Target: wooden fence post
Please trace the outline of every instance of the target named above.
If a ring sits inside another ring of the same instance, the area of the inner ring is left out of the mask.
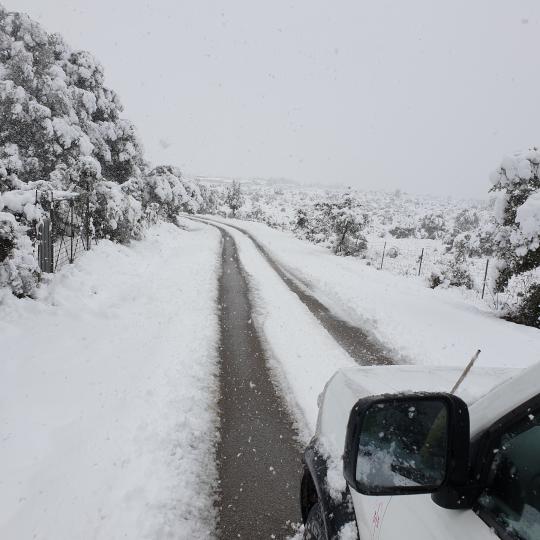
[[[419,263],[418,276],[422,275],[421,274],[421,271],[423,259],[424,253],[424,248],[422,248],[422,251],[420,256]]]

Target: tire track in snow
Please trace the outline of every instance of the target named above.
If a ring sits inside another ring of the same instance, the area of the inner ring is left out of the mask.
[[[291,531],[289,524],[300,521],[298,500],[299,486],[302,471],[301,450],[296,442],[298,436],[286,406],[273,385],[263,348],[252,321],[252,313],[249,295],[249,288],[240,263],[234,239],[223,227],[217,227],[223,236],[222,273],[219,283],[221,341],[220,350],[221,361],[219,410],[220,420],[220,440],[217,450],[219,481],[219,538],[226,539],[285,538]]]
[[[388,349],[375,338],[363,329],[353,325],[337,316],[309,291],[309,284],[295,276],[290,271],[286,271],[270,254],[266,248],[249,232],[237,226],[213,220],[205,217],[204,219],[196,218],[198,220],[217,227],[230,227],[240,232],[249,238],[261,254],[288,287],[306,306],[328,332],[359,365],[390,365],[395,363]]]

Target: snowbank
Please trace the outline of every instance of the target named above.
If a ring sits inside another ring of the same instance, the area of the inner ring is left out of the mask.
[[[217,329],[216,307],[219,237],[216,231],[195,225],[196,230],[188,232],[168,224],[152,228],[144,241],[134,243],[129,248],[105,241],[60,273],[43,289],[39,301],[18,300],[6,291],[0,301],[0,463],[0,538],[87,539],[148,538],[211,539],[216,521],[211,497],[217,478],[214,462]]]
[[[524,367],[537,362],[540,349],[540,330],[515,324],[500,319],[480,304],[465,300],[452,290],[430,290],[419,280],[402,278],[364,265],[355,258],[336,257],[323,248],[296,239],[290,234],[274,230],[262,224],[235,220],[222,220],[249,231],[258,239],[285,269],[289,270],[306,283],[316,296],[342,318],[371,332],[382,342],[393,349],[398,360],[407,363],[433,365],[464,366],[477,349],[483,350],[477,365],[501,367]]]

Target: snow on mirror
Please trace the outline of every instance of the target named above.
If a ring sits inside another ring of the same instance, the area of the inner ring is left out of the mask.
[[[438,400],[415,400],[413,401],[398,401],[374,404],[366,411],[362,424],[359,442],[356,475],[357,481],[369,489],[382,489],[419,487],[437,489],[445,480],[447,464],[448,409],[445,403]]]

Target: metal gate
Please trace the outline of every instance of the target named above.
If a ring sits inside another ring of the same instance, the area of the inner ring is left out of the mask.
[[[38,226],[37,234],[38,254],[39,265],[43,272],[54,273],[67,264],[72,264],[77,257],[84,251],[90,249],[91,241],[88,204],[85,200],[87,196],[74,194],[68,198],[54,199],[51,195],[49,218],[42,220]]]

